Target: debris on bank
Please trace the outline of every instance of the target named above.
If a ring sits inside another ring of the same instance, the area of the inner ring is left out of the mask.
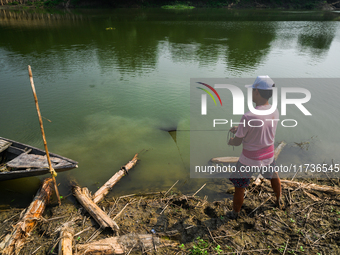
[[[36,221],[36,225],[20,247],[18,254],[154,254],[340,254],[340,216],[339,179],[331,180],[311,180],[302,182],[282,180],[284,208],[281,210],[275,207],[275,200],[269,182],[265,180],[255,180],[247,190],[245,201],[240,216],[237,220],[226,217],[227,213],[232,210],[232,201],[228,199],[221,201],[210,202],[206,198],[200,198],[195,195],[183,195],[173,186],[166,192],[157,192],[146,194],[134,194],[97,201],[97,205],[100,211],[116,223],[119,229],[100,225],[90,212],[80,204],[73,205],[65,199],[60,207],[55,203],[47,206],[44,215],[29,219]],[[28,213],[21,213],[14,209],[0,213],[0,249],[4,248],[8,241],[8,236],[19,230],[24,231],[20,226]]]
[[[114,185],[138,163],[137,153],[133,159],[112,176],[93,196],[86,187],[81,187],[73,180],[73,194],[79,203],[73,204],[65,199],[60,207],[56,203],[48,204],[52,193],[52,178],[46,179],[29,207],[20,213],[17,209],[0,211],[0,252],[5,255],[16,254],[56,254],[60,255],[83,254],[283,254],[340,254],[340,180],[329,178],[325,180],[314,179],[297,181],[291,180],[281,180],[283,209],[277,208],[270,181],[259,178],[252,182],[245,194],[245,201],[238,219],[227,218],[228,212],[232,210],[232,202],[229,198],[222,201],[209,202],[206,197],[200,198],[196,195],[204,188],[206,183],[192,195],[182,195],[176,188],[177,181],[165,192],[156,192],[145,194],[134,194],[110,198],[105,198]],[[285,143],[281,142],[275,151],[275,158],[277,158]],[[222,161],[231,160],[223,157]]]

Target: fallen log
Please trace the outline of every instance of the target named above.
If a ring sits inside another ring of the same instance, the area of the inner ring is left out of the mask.
[[[5,241],[4,248],[2,252],[3,255],[18,254],[24,244],[26,239],[35,226],[37,222],[41,217],[44,211],[46,206],[48,203],[53,191],[53,182],[52,178],[46,178],[44,181],[42,186],[37,193],[34,199],[30,205],[26,210],[24,215],[20,219],[18,223],[14,227],[12,233],[5,237]]]
[[[59,242],[58,255],[72,255],[72,245],[73,239],[74,229],[67,224],[68,225],[64,225],[60,233],[60,237],[61,239]]]
[[[109,227],[113,230],[119,230],[119,228],[115,221],[114,221],[103,211],[95,204],[91,198],[91,197],[90,193],[86,187],[82,188],[77,185],[73,187],[73,192],[75,196],[80,203],[86,210],[96,221],[100,226],[100,227],[104,229]]]
[[[119,254],[125,254],[130,251],[140,249],[138,250],[143,251],[152,249],[156,249],[161,246],[175,245],[175,243],[168,240],[164,240],[154,235],[150,234],[129,234],[119,237],[113,237],[104,239],[90,243],[86,244],[80,244],[76,246],[78,254],[96,254],[100,255]],[[176,242],[176,246],[178,245]]]
[[[340,193],[340,189],[337,187],[332,187],[324,185],[319,185],[311,183],[304,183],[293,181],[285,180],[281,179],[281,184],[283,188],[291,188],[296,189],[300,188],[306,190],[311,190],[318,191],[326,193],[333,195],[339,195]],[[265,179],[261,179],[264,184],[270,185],[270,181]],[[256,185],[258,185],[262,183],[258,180],[253,183]],[[316,199],[314,196],[313,200]],[[262,175],[261,178],[263,178]]]
[[[282,141],[281,141],[277,147],[274,152],[274,157],[276,161],[278,157],[283,148],[286,146],[286,142]]]
[[[332,187],[324,185],[319,185],[311,183],[304,183],[293,181],[285,180],[281,180],[281,184],[286,186],[291,187],[295,189],[300,188],[307,190],[311,190],[323,192],[333,195],[339,195],[340,193],[340,189],[337,187]]]
[[[239,157],[215,157],[217,158],[212,158],[210,161],[214,163],[237,163],[239,159]],[[284,141],[281,141],[275,150],[274,153],[275,161],[278,157],[278,156],[286,144]]]
[[[130,169],[137,163],[138,157],[137,159],[138,154],[135,154],[135,155],[132,160],[128,162],[125,166],[121,167],[121,169],[115,174],[99,189],[95,193],[92,198],[95,204],[96,202],[96,204],[100,201],[107,195],[112,188],[121,178],[127,174]]]
[[[239,157],[215,157],[217,158],[212,158],[210,161],[214,163],[237,163],[239,159]]]

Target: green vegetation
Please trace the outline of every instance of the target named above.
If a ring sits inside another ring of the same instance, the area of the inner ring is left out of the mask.
[[[136,8],[140,7],[145,8],[153,7],[166,9],[181,10],[185,10],[192,9],[197,7],[214,8],[252,8],[271,9],[275,8],[282,9],[303,9],[340,8],[340,3],[332,1],[318,0],[240,0],[192,0],[188,1],[154,0],[132,0],[128,1],[124,0],[101,0],[97,1],[91,0],[44,0],[34,1],[30,0],[23,5],[28,6],[33,6],[37,8],[45,7],[46,8],[55,8],[53,7],[65,8],[66,4],[71,8],[80,7],[91,7],[128,8]],[[17,1],[9,3],[7,5],[18,5],[23,6]],[[305,146],[309,146],[304,144],[303,144]]]
[[[190,254],[192,255],[196,255],[211,254],[211,252],[208,252],[209,248],[211,248],[212,247],[215,254],[217,253],[218,254],[223,253],[223,250],[222,250],[220,245],[217,245],[214,249],[212,245],[213,244],[211,244],[199,237],[198,236],[194,242],[193,248],[189,250]],[[180,248],[182,248],[185,246],[183,245],[184,246]]]
[[[162,6],[162,8],[167,9],[191,9],[195,8],[194,6],[190,6],[186,4],[176,4],[172,5],[166,5]]]
[[[209,244],[205,241],[199,237],[197,237],[196,242],[196,244],[194,244],[192,249],[189,250],[192,255],[208,254],[208,253],[207,249],[209,248]]]

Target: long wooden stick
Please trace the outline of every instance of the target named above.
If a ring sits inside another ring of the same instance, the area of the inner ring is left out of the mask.
[[[96,203],[96,204],[104,198],[109,192],[112,188],[121,178],[127,174],[130,169],[135,166],[138,160],[138,153],[135,155],[131,161],[130,161],[116,173],[99,189],[95,193],[92,197],[94,203]]]
[[[38,116],[39,118],[40,126],[42,135],[47,158],[50,172],[51,174],[55,189],[59,205],[61,205],[61,202],[57,185],[55,178],[57,175],[57,174],[53,168],[51,162],[49,154],[43,126],[43,123],[41,115],[35,88],[33,80],[33,77],[30,64],[29,66],[28,64],[28,69],[30,81],[32,89]]]

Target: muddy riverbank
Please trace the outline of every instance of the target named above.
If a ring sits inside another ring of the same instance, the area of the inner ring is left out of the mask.
[[[151,194],[137,194],[118,197],[108,197],[97,205],[112,218],[118,215],[115,220],[120,227],[119,236],[130,236],[132,241],[125,248],[125,253],[138,254],[197,254],[340,254],[340,249],[338,245],[340,241],[340,201],[339,196],[306,188],[291,188],[283,184],[283,196],[284,206],[282,210],[275,207],[273,192],[266,182],[259,185],[252,184],[247,190],[246,196],[240,219],[230,219],[226,216],[232,208],[232,202],[229,198],[221,201],[210,202],[205,198],[189,195],[184,195],[175,187],[168,192],[158,192]],[[64,223],[71,224],[74,229],[73,245],[75,253],[77,245],[88,243],[105,238],[115,236],[114,231],[107,229],[103,230],[82,207],[70,197],[62,201],[62,206],[58,206],[56,201],[51,201],[43,215],[29,237],[20,254],[58,254],[59,232]],[[20,217],[21,209],[17,208],[0,209],[0,244],[8,233],[9,234]],[[167,245],[162,245],[153,249],[146,250],[139,244],[136,234],[149,234],[167,241]],[[317,180],[298,180],[305,183],[307,182],[336,187],[340,184],[337,179],[331,180]]]

